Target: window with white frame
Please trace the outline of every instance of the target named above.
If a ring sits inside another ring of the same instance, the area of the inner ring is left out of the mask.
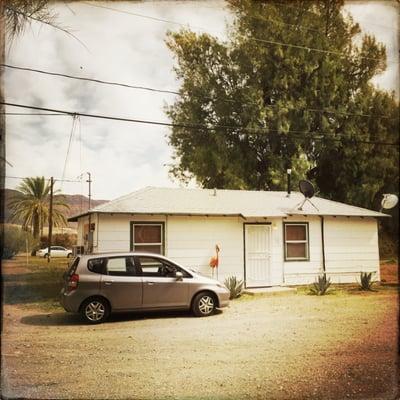
[[[309,260],[309,251],[308,228],[308,223],[284,223],[284,244],[285,260],[288,261],[305,261]]]
[[[132,250],[134,251],[160,254],[164,254],[163,233],[163,223],[138,223],[134,222],[136,223],[132,223]]]

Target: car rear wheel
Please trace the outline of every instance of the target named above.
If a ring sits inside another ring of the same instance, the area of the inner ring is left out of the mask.
[[[199,317],[203,317],[211,315],[214,311],[216,306],[216,300],[214,296],[210,293],[208,292],[203,292],[198,294],[197,294],[193,301],[192,306],[192,311],[195,316]]]
[[[86,300],[83,304],[81,308],[81,314],[85,322],[92,324],[96,324],[104,322],[108,317],[110,313],[110,308],[108,303],[105,299],[99,298],[93,298]]]

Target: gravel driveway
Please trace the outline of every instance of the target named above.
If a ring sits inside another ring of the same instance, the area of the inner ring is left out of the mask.
[[[395,289],[385,289],[378,292],[364,293],[357,291],[319,297],[297,294],[278,296],[245,298],[232,302],[229,308],[209,318],[195,318],[186,313],[150,314],[127,314],[115,316],[104,325],[90,326],[81,324],[79,319],[60,310],[46,313],[36,308],[18,305],[5,305],[3,310],[2,377],[3,396],[36,398],[153,399],[171,398],[186,399],[238,399],[249,398],[287,399],[396,398],[397,385],[397,293]]]

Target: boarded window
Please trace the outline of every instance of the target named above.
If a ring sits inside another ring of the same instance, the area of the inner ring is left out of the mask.
[[[159,223],[154,223],[147,224],[135,223],[131,225],[133,230],[132,235],[133,241],[132,246],[133,250],[137,252],[145,252],[150,253],[163,254],[163,224]]]
[[[308,223],[284,223],[285,247],[285,260],[309,260],[308,247],[309,249],[308,236]]]

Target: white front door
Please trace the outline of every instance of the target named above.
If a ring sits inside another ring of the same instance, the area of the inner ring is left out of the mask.
[[[271,232],[271,226],[266,224],[245,224],[245,265],[246,287],[261,287],[270,285],[270,254]]]

